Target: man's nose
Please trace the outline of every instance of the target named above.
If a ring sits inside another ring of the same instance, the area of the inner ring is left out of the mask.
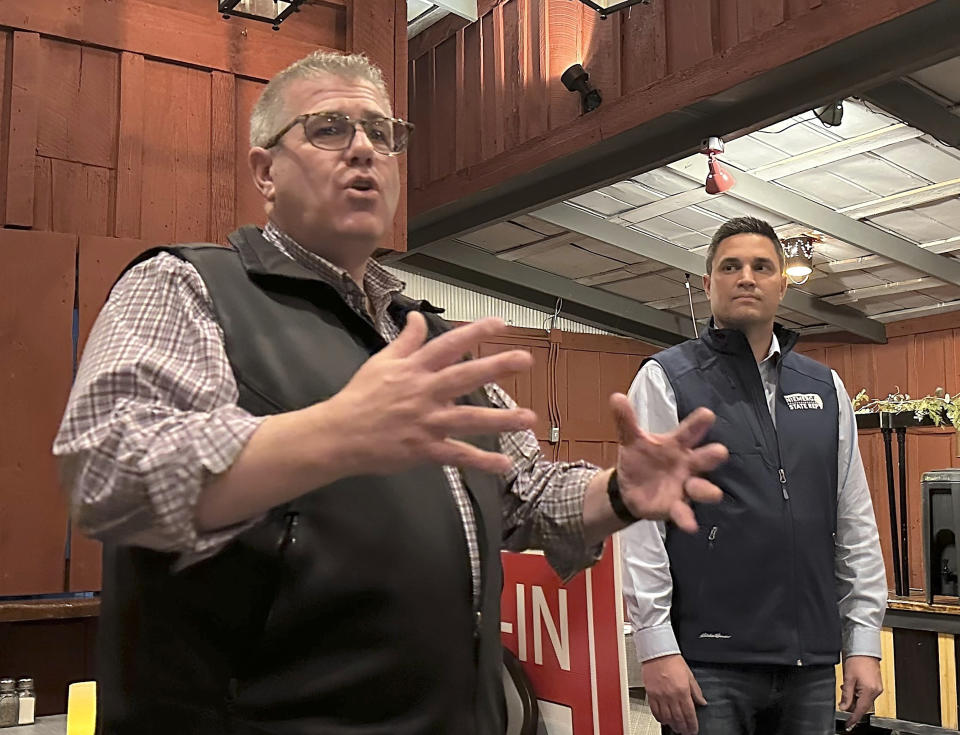
[[[354,136],[349,147],[348,152],[351,161],[355,163],[362,162],[369,163],[373,158],[375,152],[371,142],[365,132],[362,126],[356,125]]]

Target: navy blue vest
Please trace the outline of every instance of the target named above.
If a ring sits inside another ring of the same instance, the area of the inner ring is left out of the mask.
[[[757,363],[742,332],[712,328],[701,336],[650,357],[662,366],[676,394],[680,420],[700,405],[715,411],[717,420],[705,441],[720,441],[730,449],[730,459],[709,476],[725,492],[721,504],[695,506],[700,531],[690,536],[670,526],[666,543],[673,579],[672,621],[682,653],[688,660],[708,662],[802,665],[837,663],[842,642],[834,569],[834,540],[837,510],[838,399],[830,369],[792,350],[798,335],[777,325],[775,329],[781,347],[775,428],[769,412]]]
[[[461,519],[441,468],[426,466],[393,475],[345,478],[278,508],[215,556],[176,573],[173,555],[135,547],[105,546],[98,671],[102,735],[448,735],[492,735],[504,732],[499,621],[502,482],[488,474],[464,471],[478,526],[482,569],[482,599],[478,610],[472,605],[469,557]],[[269,244],[251,226],[229,236],[233,247],[191,246],[168,249],[197,268],[211,296],[240,393],[239,405],[257,416],[301,409],[336,394],[368,358],[386,345],[371,323],[351,310],[331,288]],[[401,322],[411,308],[423,311],[434,336],[448,328],[426,303],[397,296],[390,308]],[[496,450],[496,436],[470,439],[485,449]],[[487,406],[481,391],[462,400]]]

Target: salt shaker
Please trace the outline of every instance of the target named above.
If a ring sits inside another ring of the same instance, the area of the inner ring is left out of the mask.
[[[5,678],[0,680],[0,727],[6,727],[18,725],[18,715],[19,703],[16,691],[16,684],[13,679]]]
[[[19,706],[18,725],[34,724],[35,720],[35,705],[36,699],[34,686],[34,682],[32,678],[20,678],[17,683],[17,690]]]

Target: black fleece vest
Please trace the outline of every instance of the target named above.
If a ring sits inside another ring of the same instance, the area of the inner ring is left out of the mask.
[[[674,585],[672,621],[683,656],[690,660],[708,662],[801,665],[837,663],[842,642],[834,570],[837,505],[838,398],[830,369],[792,351],[797,335],[777,325],[776,332],[781,347],[776,405],[776,429],[771,419],[757,364],[745,337],[739,331],[711,329],[700,337],[663,351],[652,358],[662,366],[674,390],[681,419],[701,404],[713,410],[718,418],[706,440],[723,442],[730,451],[730,459],[709,476],[725,492],[722,503],[695,507],[700,531],[690,536],[671,527],[666,538]]]
[[[175,574],[175,556],[135,547],[105,547],[99,667],[102,734],[109,735],[214,735],[268,733],[279,735],[491,735],[503,732],[499,603],[501,572],[500,482],[490,475],[464,472],[477,520],[482,566],[482,600],[477,610],[472,602],[469,559],[460,515],[440,467],[425,467],[394,475],[353,477],[321,487],[280,508],[213,557]],[[336,394],[365,361],[386,345],[371,323],[351,310],[331,288],[268,243],[256,228],[246,227],[230,235],[231,249],[207,244],[165,249],[196,267],[211,295],[240,394],[239,405],[257,416],[301,409]],[[410,309],[423,310],[434,336],[448,328],[428,304],[397,296],[390,308],[401,321]],[[495,450],[496,437],[475,438],[476,445]],[[479,392],[463,400],[484,405]]]

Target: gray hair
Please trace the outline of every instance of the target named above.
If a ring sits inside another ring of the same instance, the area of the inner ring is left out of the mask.
[[[330,75],[344,79],[366,81],[373,85],[382,96],[389,115],[390,113],[390,97],[381,70],[363,54],[345,54],[318,50],[295,62],[272,78],[262,92],[251,113],[249,142],[252,147],[263,146],[287,120],[283,119],[285,112],[285,92],[291,82]]]

